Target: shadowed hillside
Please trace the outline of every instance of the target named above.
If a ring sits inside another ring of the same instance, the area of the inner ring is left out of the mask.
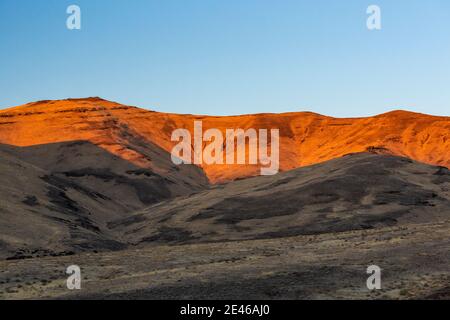
[[[27,147],[0,146],[0,199],[0,257],[15,258],[72,253],[72,251],[122,249],[126,245],[114,237],[106,226],[109,221],[122,217],[127,217],[133,211],[169,198],[198,191],[207,187],[207,179],[199,169],[193,166],[188,166],[180,172],[174,168],[163,175],[141,168],[106,151],[89,142],[79,141]],[[170,167],[171,162],[167,162],[167,155],[157,160]]]
[[[180,197],[174,201],[160,203],[145,209],[130,217],[109,224],[114,230],[121,231],[128,241],[137,244],[205,242],[284,237],[302,235],[313,235],[418,223],[426,223],[450,219],[450,171],[445,168],[426,165],[404,158],[370,154],[353,154],[324,163],[279,174],[275,176],[259,177],[233,182],[187,197]]]

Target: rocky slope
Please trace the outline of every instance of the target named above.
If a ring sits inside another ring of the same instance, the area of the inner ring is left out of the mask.
[[[431,223],[450,219],[450,171],[446,168],[426,165],[401,157],[365,153],[350,155],[323,163],[278,174],[274,176],[258,177],[237,181],[215,187],[188,197],[180,197],[173,201],[165,201],[149,207],[127,218],[109,223],[113,231],[121,233],[124,241],[138,245],[145,245],[161,243],[181,244],[185,243],[233,241],[262,238],[266,239],[302,235],[315,235],[394,226],[402,226],[414,223]]]
[[[0,251],[0,258],[17,258],[65,254],[83,251],[115,250],[123,248],[127,245],[116,240],[106,224],[112,220],[128,216],[134,211],[155,203],[178,196],[188,194],[207,188],[207,179],[198,168],[191,166],[180,171],[173,167],[169,156],[163,150],[155,149],[162,156],[152,158],[169,169],[164,176],[146,168],[142,168],[122,159],[87,141],[73,141],[26,147],[15,147],[8,145],[0,145]],[[147,147],[146,151],[153,150]]]

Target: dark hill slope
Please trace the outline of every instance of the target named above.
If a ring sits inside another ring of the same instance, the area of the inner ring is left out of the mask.
[[[309,234],[316,234],[375,228],[385,226],[437,221],[450,218],[450,173],[448,169],[423,164],[401,157],[364,153],[350,155],[320,164],[285,172],[275,176],[257,177],[217,186],[210,190],[188,197],[181,197],[173,201],[163,202],[142,210],[134,216],[116,221],[109,225],[116,231],[120,231],[125,240],[136,244],[202,242],[280,237]]]
[[[123,248],[125,244],[116,240],[114,234],[107,228],[107,223],[115,219],[127,217],[134,211],[163,200],[201,190],[207,186],[207,179],[197,167],[190,166],[180,172],[174,169],[165,175],[139,167],[89,142],[81,141],[58,143],[20,148],[6,145],[0,145],[0,254],[0,258],[16,258],[45,255],[64,254],[75,251],[116,249]],[[158,161],[163,162],[168,156],[163,152]]]

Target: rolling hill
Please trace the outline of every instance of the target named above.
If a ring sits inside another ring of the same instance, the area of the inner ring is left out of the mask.
[[[164,243],[180,244],[185,243],[233,241],[253,239],[267,239],[306,235],[314,235],[380,228],[390,226],[400,226],[415,223],[429,223],[450,219],[450,171],[446,168],[426,165],[405,158],[367,153],[349,155],[323,163],[293,170],[273,176],[257,177],[231,182],[225,185],[219,185],[191,196],[178,198],[174,201],[165,201],[146,208],[129,217],[109,223],[112,230],[120,231],[126,242],[141,245]]]

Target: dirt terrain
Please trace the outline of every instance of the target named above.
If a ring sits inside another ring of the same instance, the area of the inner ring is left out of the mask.
[[[64,299],[419,299],[450,299],[450,241],[448,237],[450,230],[450,220],[437,223],[415,224],[403,227],[387,227],[376,229],[272,239],[184,245],[159,245],[148,248],[105,253],[90,253],[56,258],[52,257],[0,262],[0,298],[5,299],[59,298]],[[73,264],[80,265],[82,274],[82,290],[73,291],[67,290],[65,268]],[[367,267],[374,264],[382,268],[382,290],[370,291],[366,288]]]

